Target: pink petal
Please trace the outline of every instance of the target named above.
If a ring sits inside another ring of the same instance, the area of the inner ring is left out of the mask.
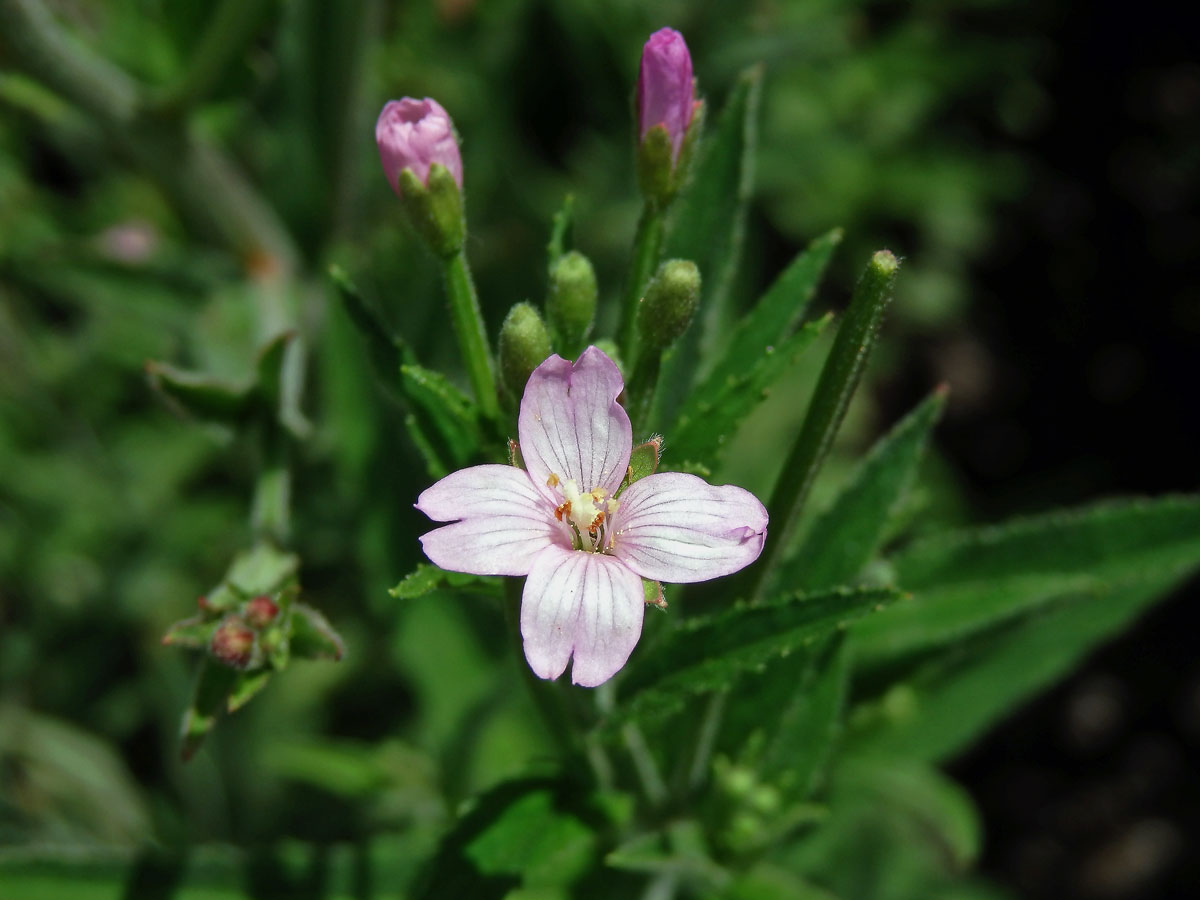
[[[674,157],[677,158],[693,113],[694,103],[693,69],[689,51],[682,35],[673,29],[663,28],[651,35],[644,46],[641,60],[637,90],[637,100],[639,123],[639,139],[644,138],[647,131],[660,123],[665,126],[672,143]]]
[[[631,425],[627,413],[616,401],[624,386],[619,370],[605,354],[593,346],[586,349],[574,365],[556,355],[550,357],[530,375],[521,403],[518,427],[521,450],[526,466],[535,484],[544,486],[551,473],[563,480],[574,479],[579,490],[586,492],[602,486],[611,493],[618,487],[625,474],[632,445]]]
[[[641,579],[616,559],[599,554],[552,546],[540,553],[534,561],[524,588],[521,611],[521,629],[526,657],[532,670],[541,678],[552,679],[561,675],[573,654],[572,682],[590,688],[609,680],[624,665],[641,635],[644,601]]]
[[[714,486],[693,475],[678,473],[656,473],[634,483],[621,494],[614,524],[616,529],[613,554],[643,578],[674,583],[699,582],[736,572],[756,560],[765,541],[768,517],[764,506],[749,492],[734,485]]]
[[[434,530],[421,537],[423,549],[430,560],[444,569],[483,575],[523,575],[528,572],[535,556],[554,542],[569,543],[567,534],[553,516],[553,509],[521,469],[504,465],[482,465],[453,472],[420,494],[416,507],[435,521],[461,520]]]

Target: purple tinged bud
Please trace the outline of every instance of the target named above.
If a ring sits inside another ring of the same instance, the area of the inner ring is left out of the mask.
[[[651,35],[644,47],[640,65],[637,95],[639,141],[643,140],[649,130],[659,125],[665,127],[671,142],[673,159],[678,160],[681,147],[695,110],[695,91],[691,58],[683,36],[673,28],[663,28]]]
[[[430,166],[438,162],[449,171],[461,190],[462,184],[462,163],[458,144],[450,118],[441,105],[429,97],[422,100],[407,97],[398,101],[392,100],[385,104],[376,122],[376,139],[384,172],[394,191],[400,196],[399,178],[403,169],[410,169],[420,182],[428,186]]]

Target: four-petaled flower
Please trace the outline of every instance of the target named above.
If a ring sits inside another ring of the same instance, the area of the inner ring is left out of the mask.
[[[631,421],[617,399],[624,387],[617,365],[593,345],[573,364],[554,354],[533,371],[521,401],[518,428],[520,448],[527,470],[508,465],[481,465],[454,472],[421,493],[416,507],[437,522],[450,522],[420,538],[427,557],[444,569],[483,575],[526,576],[519,622],[528,664],[540,678],[558,678],[573,656],[572,681],[590,688],[608,680],[625,664],[640,636],[645,603],[642,579],[681,583],[708,580],[740,570],[760,556],[767,529],[767,511],[753,495],[736,485],[712,486],[692,474],[657,472],[625,486],[632,445]]]

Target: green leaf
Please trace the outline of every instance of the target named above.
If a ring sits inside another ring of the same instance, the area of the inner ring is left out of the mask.
[[[402,386],[405,395],[417,410],[422,433],[436,440],[441,458],[449,462],[452,468],[461,468],[477,453],[482,442],[478,407],[443,375],[415,364],[401,365]]]
[[[233,669],[204,657],[201,662],[191,702],[184,715],[182,726],[182,756],[185,761],[190,759],[216,724],[217,719],[238,679],[239,673]]]
[[[388,330],[375,310],[369,305],[343,268],[331,264],[328,274],[336,289],[346,312],[366,343],[368,353],[377,381],[387,394],[396,400],[399,396],[396,381],[397,368],[404,363],[414,361],[401,339]]]
[[[254,390],[252,385],[239,385],[205,374],[182,370],[159,361],[147,361],[145,368],[152,387],[177,409],[203,420],[228,425],[235,425],[241,422],[253,407]]]
[[[697,394],[714,396],[725,384],[743,375],[747,360],[757,358],[786,338],[803,318],[835,249],[841,241],[843,234],[841,229],[834,229],[812,242],[807,249],[798,255],[772,284],[755,305],[736,325],[720,358],[699,385]]]
[[[501,898],[520,888],[569,887],[595,863],[599,847],[597,830],[611,826],[604,810],[581,785],[543,779],[528,779],[508,782],[482,796],[467,815],[458,822],[443,841],[413,896],[417,898]]]
[[[850,672],[849,658],[843,632],[834,634],[819,651],[811,656],[793,688],[789,702],[780,707],[782,711],[763,757],[761,770],[768,779],[779,781],[791,799],[804,800],[812,795],[832,756],[835,742],[840,734]]]
[[[1148,576],[1180,574],[1200,563],[1200,498],[1177,497],[1156,501],[1121,501],[1016,520],[1004,525],[958,531],[917,541],[892,559],[895,580],[915,595],[890,609],[879,621],[864,622],[854,633],[855,655],[864,665],[883,663],[917,652],[958,642],[969,636],[1065,598],[1099,595],[1106,587],[1139,581]]]
[[[290,647],[291,655],[303,659],[322,659],[341,660],[345,652],[345,647],[342,639],[323,614],[306,604],[294,603],[291,609],[291,628]]]
[[[807,836],[786,856],[790,868],[844,897],[868,897],[889,900],[938,896],[939,889],[957,881],[978,857],[981,831],[976,813],[966,792],[932,768],[903,759],[891,758],[840,764],[835,771],[829,798],[830,817],[816,832]]]
[[[772,581],[776,589],[820,590],[851,581],[874,556],[892,513],[899,505],[911,482],[930,433],[944,406],[946,391],[939,388],[877,443],[856,469],[831,506],[815,520],[797,549],[784,559]]]
[[[723,335],[728,333],[734,318],[733,288],[744,240],[746,207],[753,188],[753,162],[757,144],[759,98],[761,93],[762,67],[758,65],[743,72],[730,94],[712,132],[700,141],[694,171],[686,188],[673,204],[663,257],[693,260],[704,276],[698,320],[671,353],[664,357],[657,402],[663,405],[656,422],[669,422],[674,416],[676,401],[689,395],[697,360],[709,357]]]
[[[744,418],[762,401],[772,385],[785,374],[828,324],[831,317],[827,316],[803,327],[779,346],[765,349],[760,356],[744,360],[741,374],[727,378],[712,394],[694,393],[681,412],[667,448],[674,458],[708,466],[715,466],[721,455],[723,446]]]
[[[674,205],[664,257],[693,260],[704,274],[702,313],[705,336],[700,339],[707,348],[733,317],[730,307],[731,287],[739,260],[745,227],[745,210],[753,188],[753,161],[757,143],[758,110],[763,71],[761,66],[754,66],[741,74],[717,120],[714,131],[702,140],[691,182]]]
[[[770,661],[795,653],[813,654],[825,639],[862,617],[885,606],[898,596],[892,589],[874,589],[857,591],[838,590],[812,596],[792,595],[771,603],[753,606],[742,604],[720,614],[688,620],[648,652],[642,654],[623,679],[618,707],[602,727],[608,729],[630,720],[653,720],[672,714],[697,695],[731,687],[742,674],[764,668]]]
[[[835,895],[826,890],[800,878],[786,869],[763,862],[759,864],[736,879],[720,896],[726,900],[839,900]]]
[[[237,555],[223,581],[245,598],[263,594],[274,594],[282,590],[293,582],[299,569],[299,558],[294,554],[287,553],[264,541],[257,544],[250,550]]]
[[[255,672],[239,674],[236,682],[229,692],[226,702],[226,710],[230,713],[236,712],[243,707],[266,686],[272,674],[272,670],[268,668]]]
[[[838,329],[806,412],[804,422],[776,483],[768,507],[775,538],[766,544],[757,566],[743,577],[753,585],[748,591],[752,598],[760,595],[765,581],[774,570],[778,552],[789,546],[801,511],[843,420],[852,397],[862,377],[879,332],[885,311],[892,299],[899,261],[890,251],[882,250],[873,255],[856,286],[849,306]]]
[[[492,576],[482,576],[448,571],[432,564],[420,563],[416,570],[404,578],[394,587],[388,590],[390,595],[399,599],[413,599],[444,587],[470,590],[487,594],[498,593],[502,585],[502,579]]]
[[[960,752],[1014,707],[1070,671],[1090,649],[1124,629],[1144,609],[1179,583],[1186,571],[1161,571],[1124,585],[1090,591],[1069,598],[1040,612],[958,643],[918,666],[912,674],[875,704],[863,704],[855,712],[847,753],[941,760]]]

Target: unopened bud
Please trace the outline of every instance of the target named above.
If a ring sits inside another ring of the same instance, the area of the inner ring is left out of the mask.
[[[246,603],[243,613],[246,622],[253,628],[261,630],[274,621],[279,612],[279,605],[267,595],[260,595],[253,598]]]
[[[685,179],[692,155],[691,150],[701,126],[703,103],[696,99],[691,58],[682,34],[672,29],[664,27],[652,35],[643,48],[637,90],[638,145],[637,164],[639,184],[646,199],[659,207],[665,207],[676,194]]]
[[[458,144],[450,117],[441,105],[431,98],[420,99],[405,97],[398,101],[393,100],[386,103],[377,119],[376,138],[382,165],[389,183],[399,196],[405,192],[399,179],[402,171],[411,170],[421,184],[428,186],[431,166],[436,163],[447,168],[460,189],[462,185],[462,163]]]
[[[530,303],[519,303],[512,307],[505,319],[499,334],[498,349],[501,374],[505,386],[513,398],[519,398],[523,395],[526,384],[534,369],[551,355],[550,339],[546,326],[536,309]]]
[[[582,349],[593,322],[597,297],[597,283],[595,273],[591,263],[586,256],[576,251],[572,251],[560,257],[553,266],[550,273],[550,283],[546,306],[547,316],[558,350],[568,357],[575,358]]]
[[[701,280],[697,266],[689,260],[668,260],[662,264],[648,288],[638,308],[638,326],[645,349],[664,349],[683,334],[693,318],[699,303]]]
[[[238,669],[249,669],[257,662],[258,650],[255,631],[243,620],[236,616],[228,616],[221,623],[213,634],[209,650],[213,656],[225,664]]]

